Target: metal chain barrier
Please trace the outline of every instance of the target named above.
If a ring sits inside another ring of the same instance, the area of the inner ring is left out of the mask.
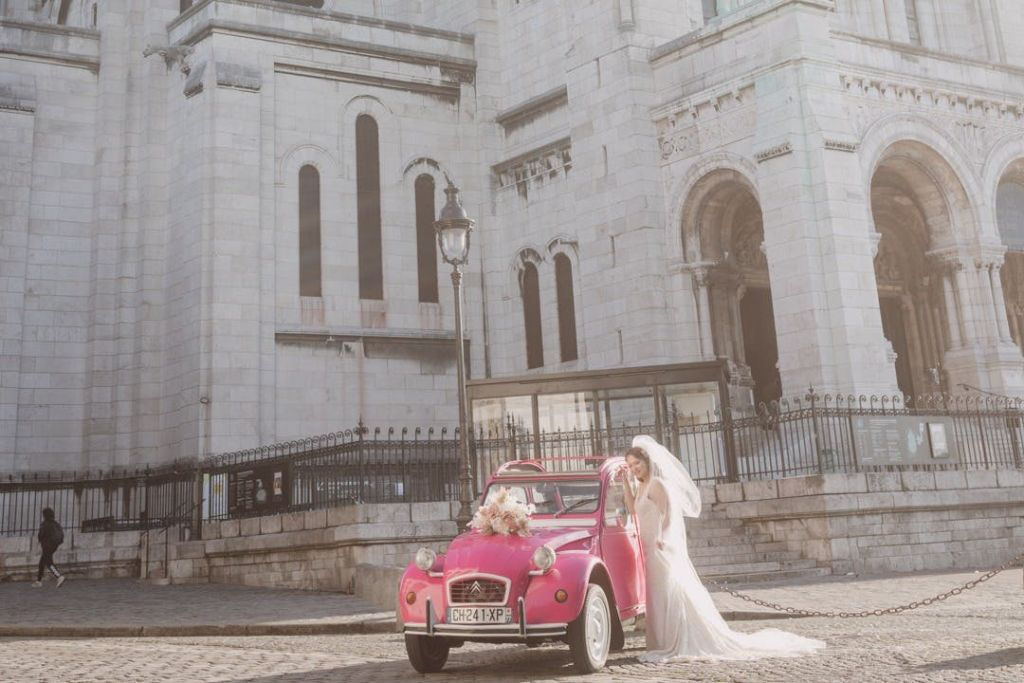
[[[767,608],[796,616],[840,618],[859,618],[897,614],[943,601],[952,596],[959,595],[965,591],[970,590],[994,577],[998,574],[1012,567],[1024,559],[1024,552],[1013,559],[975,579],[936,596],[902,605],[883,609],[865,610],[857,612],[845,612],[808,610],[789,607],[755,598],[733,590],[711,579],[708,583],[739,599]]]

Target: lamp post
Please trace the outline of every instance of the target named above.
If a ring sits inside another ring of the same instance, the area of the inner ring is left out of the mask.
[[[469,218],[458,197],[459,189],[449,180],[445,190],[447,201],[434,225],[443,260],[453,266],[451,277],[454,291],[454,307],[456,342],[456,359],[458,390],[459,428],[459,496],[460,508],[456,518],[458,530],[464,529],[471,519],[472,482],[470,472],[465,380],[464,335],[462,315],[462,267],[468,260],[471,233],[475,222]]]

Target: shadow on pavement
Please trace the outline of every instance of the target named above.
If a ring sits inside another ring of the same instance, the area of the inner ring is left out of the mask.
[[[915,667],[916,671],[976,670],[996,668],[1024,663],[1024,647],[1014,647],[957,659],[952,659]]]
[[[568,647],[547,647],[531,650],[524,647],[507,648],[501,651],[484,653],[478,651],[461,654],[454,650],[442,672],[425,677],[438,680],[506,681],[511,682],[547,681],[555,678],[579,676],[573,666]],[[423,678],[411,666],[406,659],[368,662],[312,672],[297,672],[293,674],[251,678],[232,679],[231,683],[296,683],[314,680],[342,681],[356,683],[363,681],[404,681]],[[636,664],[644,648],[638,647],[611,654],[606,667]]]

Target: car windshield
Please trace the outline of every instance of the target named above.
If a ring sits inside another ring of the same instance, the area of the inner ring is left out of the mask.
[[[534,515],[592,514],[598,510],[600,500],[601,485],[599,480],[547,480],[539,479],[527,481],[502,481],[492,483],[488,488],[485,503],[491,502],[501,488],[505,488],[515,500],[535,506]]]

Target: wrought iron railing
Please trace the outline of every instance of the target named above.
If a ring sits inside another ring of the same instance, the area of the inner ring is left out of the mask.
[[[624,453],[636,434],[651,434],[681,458],[696,482],[704,484],[779,478],[821,473],[918,469],[1024,468],[1024,406],[1021,401],[975,396],[905,398],[821,395],[810,390],[805,396],[761,406],[754,411],[686,416],[674,411],[663,420],[586,429],[532,433],[511,420],[497,429],[477,431],[470,440],[470,463],[476,494],[499,465],[510,460],[541,459],[553,470],[594,467],[597,457]],[[367,429],[361,424],[355,429],[214,456],[200,463],[186,463],[156,470],[84,475],[10,475],[0,481],[0,535],[20,535],[35,532],[44,507],[52,507],[63,525],[85,531],[152,528],[192,522],[175,518],[186,501],[201,501],[201,519],[218,520],[363,503],[449,501],[458,499],[458,434],[445,429]]]

